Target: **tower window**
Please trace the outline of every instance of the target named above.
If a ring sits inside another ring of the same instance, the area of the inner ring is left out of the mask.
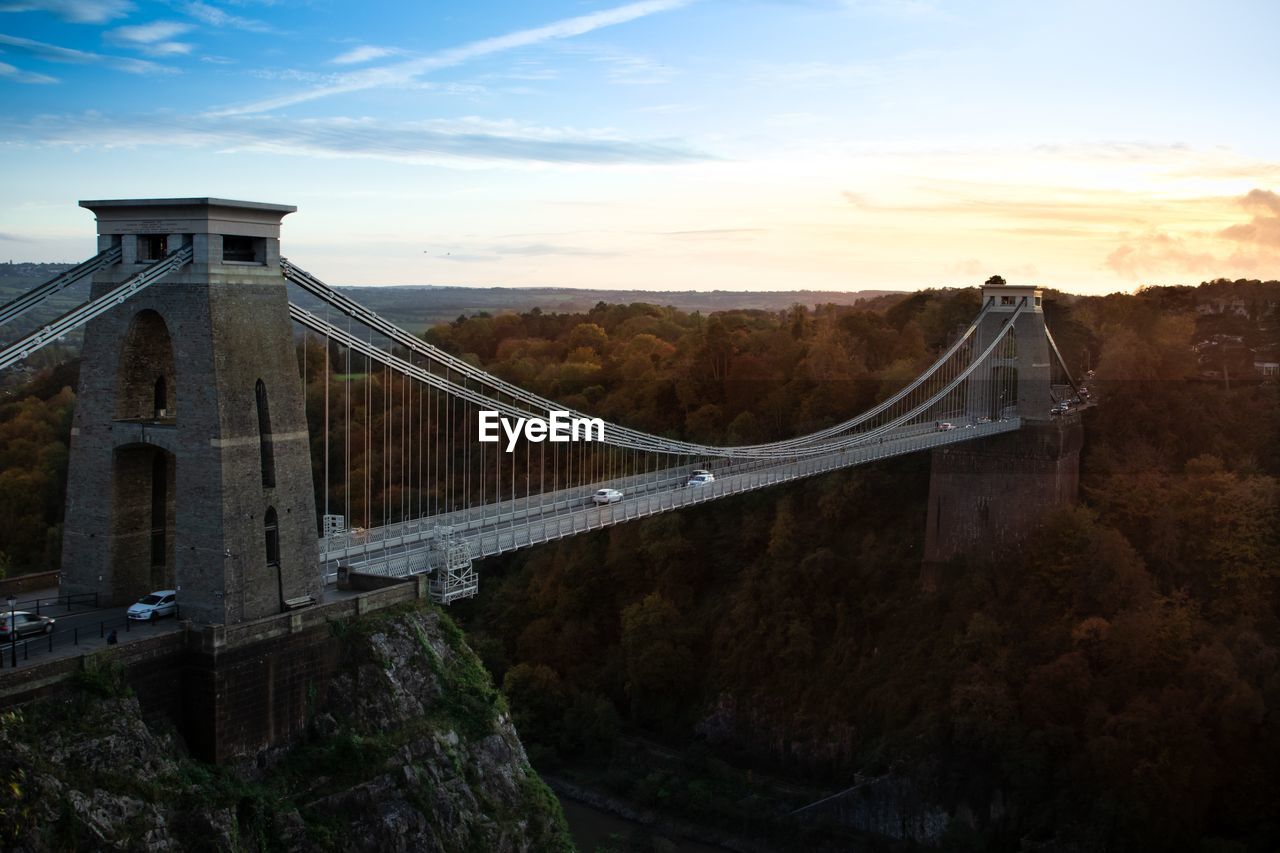
[[[223,251],[222,260],[226,263],[264,263],[265,259],[264,255],[265,241],[261,238],[236,235],[224,235],[222,239],[223,243]]]
[[[256,384],[255,392],[257,409],[258,425],[260,436],[260,456],[262,483],[264,487],[274,487],[275,483],[273,451],[271,429],[267,395],[264,381],[259,379]]]
[[[274,508],[268,508],[264,518],[265,548],[267,566],[278,567],[280,563],[280,552],[278,518]]]
[[[154,419],[162,419],[168,416],[166,379],[163,375],[156,379],[154,387],[153,404]]]
[[[139,262],[153,262],[163,259],[167,253],[167,235],[137,235],[137,258]]]

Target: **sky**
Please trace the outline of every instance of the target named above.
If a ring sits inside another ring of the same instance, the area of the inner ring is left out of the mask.
[[[978,284],[989,275],[1086,294],[1226,278],[1280,278],[1280,58],[1280,4],[1271,0],[1052,2],[909,0],[546,0],[519,2],[276,0],[0,0],[0,261],[79,261],[95,252],[94,222],[79,199],[208,196],[298,205],[284,223],[282,253],[331,284],[408,284],[748,290],[914,288]]]

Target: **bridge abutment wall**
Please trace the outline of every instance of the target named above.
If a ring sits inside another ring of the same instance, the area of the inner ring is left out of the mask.
[[[1031,535],[1050,511],[1075,503],[1078,497],[1079,457],[1083,441],[1083,430],[1079,414],[1070,414],[1048,421],[1024,421],[1020,429],[1013,432],[933,450],[922,578],[926,588],[934,584],[937,566],[961,555],[988,558]]]
[[[194,756],[216,764],[263,764],[295,743],[305,730],[318,701],[324,697],[342,661],[342,624],[347,620],[396,605],[427,598],[426,577],[420,575],[389,586],[319,606],[227,626],[196,626],[186,622],[183,629],[86,653],[0,671],[0,709],[65,695],[73,689],[77,672],[108,665],[120,667],[147,720],[165,722],[180,732]]]

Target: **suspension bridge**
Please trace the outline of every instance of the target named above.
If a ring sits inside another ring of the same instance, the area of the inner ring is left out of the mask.
[[[476,559],[868,462],[995,436],[1051,419],[1055,406],[1080,395],[1044,322],[1041,290],[988,282],[976,317],[925,370],[870,408],[818,431],[770,443],[715,447],[600,420],[600,432],[565,442],[541,440],[529,433],[496,442],[480,441],[480,412],[510,419],[592,418],[496,376],[389,322],[279,255],[279,222],[293,207],[216,199],[82,201],[97,216],[100,252],[1,308],[0,323],[12,339],[0,349],[0,370],[83,327],[84,361],[72,439],[63,566],[64,587],[124,600],[153,588],[176,585],[194,618],[226,624],[309,604],[342,568],[383,575],[429,574],[431,594],[442,603],[477,594]],[[93,282],[87,299],[64,315],[24,333],[14,325],[47,300],[86,279]],[[308,421],[295,344],[323,347],[323,395]]]

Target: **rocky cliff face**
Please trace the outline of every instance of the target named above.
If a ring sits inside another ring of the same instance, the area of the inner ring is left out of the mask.
[[[325,696],[316,696],[310,731],[303,741],[277,755],[267,767],[219,768],[188,758],[177,735],[147,727],[117,672],[93,669],[83,672],[71,697],[0,715],[0,847],[29,851],[76,849],[195,851],[212,850],[523,851],[572,850],[558,802],[530,767],[502,699],[455,626],[430,606],[414,606],[332,625],[344,648],[344,665]]]

